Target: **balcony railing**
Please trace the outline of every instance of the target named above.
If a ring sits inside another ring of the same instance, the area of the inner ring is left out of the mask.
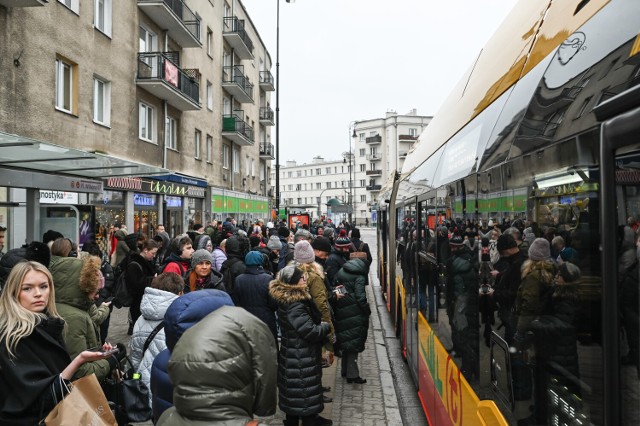
[[[380,175],[382,174],[382,170],[366,170],[366,175],[369,176],[373,176]]]
[[[244,111],[237,111],[237,113],[223,115],[223,123],[222,136],[230,140],[239,145],[243,146],[254,145],[254,129],[242,119],[244,115]]]
[[[364,188],[368,191],[380,191],[381,189],[381,185],[369,185]]]
[[[270,71],[260,71],[259,78],[259,87],[265,91],[274,91],[275,89],[274,77]]]
[[[182,47],[201,47],[202,45],[199,39],[200,31],[200,20],[196,14],[185,4],[183,0],[137,0],[138,7],[155,22],[168,32],[170,37],[176,41]]]
[[[48,0],[0,0],[0,6],[11,7],[26,7],[45,6],[48,2]]]
[[[260,158],[267,159],[274,159],[274,145],[270,143],[267,143],[264,142],[260,143],[260,152],[259,154]]]
[[[376,136],[367,137],[365,140],[366,143],[371,144],[377,144],[381,143],[382,140],[381,135],[374,135]]]
[[[138,69],[136,81],[138,85],[159,98],[163,99],[173,106],[182,111],[200,109],[199,96],[199,86],[200,74],[197,69],[182,69],[176,64],[178,56],[176,52],[144,52],[138,54]]]
[[[234,53],[242,59],[249,59],[253,58],[253,44],[245,29],[245,21],[241,20],[234,16],[234,17],[224,17],[223,37],[234,50]]]
[[[373,154],[368,154],[366,155],[366,159],[370,161],[376,161],[381,159],[381,154],[377,153]]]
[[[253,103],[253,85],[248,78],[244,74],[244,67],[240,65],[241,66],[227,66],[223,67],[223,88],[232,95],[238,102],[245,103]]]
[[[274,125],[274,112],[272,108],[267,106],[263,107],[261,107],[259,113],[259,120],[261,124],[266,125]]]
[[[400,142],[412,142],[416,141],[418,137],[413,135],[400,135],[399,134],[398,139]]]

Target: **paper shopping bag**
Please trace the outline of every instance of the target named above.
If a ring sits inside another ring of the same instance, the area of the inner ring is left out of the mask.
[[[45,419],[45,426],[75,426],[80,425],[103,426],[117,426],[117,423],[109,407],[109,405],[97,379],[95,373],[77,380],[72,383],[71,391],[62,401],[58,403]]]

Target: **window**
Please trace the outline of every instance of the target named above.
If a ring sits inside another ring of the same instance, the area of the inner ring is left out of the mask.
[[[326,187],[327,189],[331,189],[331,182],[329,181],[330,182],[326,182]]]
[[[303,171],[300,170],[296,171],[296,175],[297,177],[301,177],[302,176],[302,172]]]
[[[110,97],[111,83],[97,77],[94,77],[94,94],[93,117],[94,122],[107,126],[110,126]]]
[[[249,156],[246,156],[245,159],[245,170],[247,178],[249,175],[250,177],[251,167],[251,162]]]
[[[365,141],[365,139],[366,137],[364,132],[360,133],[359,134],[359,141]]]
[[[366,170],[366,166],[365,164],[361,164],[359,165],[360,169],[360,172],[365,172]]]
[[[366,180],[362,179],[364,180],[360,180],[360,187],[365,187],[366,185]]]
[[[79,0],[58,0],[58,1],[77,14],[79,14]]]
[[[301,191],[301,184],[297,184],[296,187],[295,191],[296,190],[297,191]]]
[[[366,195],[361,195],[360,197],[360,201],[362,202],[366,202]]]
[[[330,167],[326,167],[326,174],[330,174],[331,173],[331,169]]]
[[[207,163],[211,163],[212,161],[211,154],[212,152],[213,140],[212,136],[207,134],[206,137],[205,155]]]
[[[266,177],[266,167],[264,163],[261,163],[260,166],[260,181],[265,181]]]
[[[288,178],[292,178],[292,171],[289,171],[287,174]]]
[[[177,122],[175,118],[171,117],[167,117],[167,130],[166,128],[167,136],[167,148],[177,150]]]
[[[223,145],[223,169],[229,169],[230,160],[230,156],[229,152],[230,148],[228,145]]]
[[[234,173],[239,173],[240,171],[240,165],[239,152],[237,149],[233,149],[232,166]]]
[[[94,27],[106,35],[111,37],[112,25],[112,0],[94,0],[95,3],[94,8]]]
[[[213,109],[213,87],[211,82],[207,80],[206,86],[207,106],[207,107],[211,112]]]
[[[213,56],[213,33],[211,29],[207,28],[206,46],[207,50],[207,54],[211,57]]]
[[[321,168],[317,168],[316,171],[316,175],[319,175],[317,176],[321,175]]]
[[[316,189],[319,189],[317,190],[321,189],[321,184],[322,183],[318,182],[316,184]]]
[[[361,148],[360,150],[359,148],[359,155],[360,157],[364,157],[366,154],[366,150],[365,148]]]
[[[293,185],[288,185],[288,190],[291,191],[293,190]]]
[[[58,58],[55,63],[56,69],[56,86],[55,90],[56,96],[56,101],[55,105],[57,109],[69,113],[75,113],[75,106],[73,101],[76,95],[76,80],[75,76],[77,69],[77,65],[73,64],[62,59]]]
[[[411,136],[415,136],[413,137],[417,136],[417,129],[415,128],[409,128],[409,135]]]
[[[157,40],[156,36],[153,32],[142,26],[139,26],[139,52],[153,52],[156,50],[156,46]]]
[[[197,129],[195,131],[194,144],[195,142],[195,158],[197,159],[201,159],[201,131]]]
[[[251,159],[251,177],[254,178],[255,178],[255,160],[253,159]]]
[[[150,142],[154,142],[154,118],[154,108],[140,101],[139,108],[139,138],[146,141]]]

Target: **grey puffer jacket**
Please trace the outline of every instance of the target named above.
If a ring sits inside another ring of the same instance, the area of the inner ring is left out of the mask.
[[[141,380],[150,388],[151,367],[156,356],[166,348],[164,327],[159,331],[153,339],[143,356],[143,350],[144,344],[149,336],[160,322],[164,319],[165,312],[171,304],[178,296],[173,293],[149,287],[147,287],[142,298],[141,307],[141,315],[136,322],[134,328],[132,338],[130,344],[130,351],[133,368],[139,372],[141,376]],[[151,391],[149,394],[151,404]]]
[[[276,409],[276,381],[277,377],[276,344],[271,332],[263,322],[242,308],[230,306],[223,306],[207,316],[184,333],[174,348],[168,365],[169,375],[174,386],[173,395],[174,406],[165,411],[157,422],[158,426],[203,426],[207,425],[228,426],[244,426],[255,416],[272,416]]]

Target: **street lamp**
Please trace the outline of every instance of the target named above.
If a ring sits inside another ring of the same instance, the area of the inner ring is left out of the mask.
[[[352,145],[351,140],[356,138],[357,136],[355,129],[356,121],[352,121],[349,125],[349,153],[343,153],[345,163],[347,155],[349,159],[349,183],[348,218],[350,226],[354,226],[353,221],[353,211],[354,205],[355,189],[353,180],[355,177],[354,164],[355,166],[354,155],[352,149]]]
[[[279,119],[279,87],[280,89],[279,78],[279,34],[280,0],[277,0],[276,38],[276,111],[275,119],[276,123],[276,137],[275,141],[276,161],[276,166],[275,164],[276,171],[275,175],[276,175],[275,183],[276,189],[276,197],[275,204],[277,217],[279,220],[280,195],[279,174],[280,170],[279,153],[280,146],[279,141],[280,120]],[[286,0],[287,4],[296,0]]]

